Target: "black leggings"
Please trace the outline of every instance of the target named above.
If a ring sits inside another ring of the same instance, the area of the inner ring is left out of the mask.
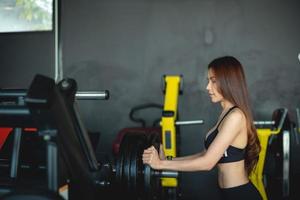
[[[250,180],[248,183],[238,186],[230,188],[221,188],[221,190],[222,200],[262,200],[262,198],[259,192],[253,184],[252,184]]]

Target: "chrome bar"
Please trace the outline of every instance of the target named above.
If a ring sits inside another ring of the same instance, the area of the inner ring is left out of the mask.
[[[278,125],[279,126],[275,128],[278,130],[281,130],[285,120],[287,116],[288,110],[287,108],[284,108],[284,110]],[[275,121],[254,121],[254,125],[274,125],[275,123]]]
[[[177,121],[176,120],[175,125],[193,125],[200,124],[204,124],[204,120],[193,120],[189,121]]]
[[[21,138],[22,130],[21,128],[15,128],[14,131],[14,137],[13,146],[11,162],[11,166],[10,177],[13,178],[17,178],[18,170],[19,166],[20,154]]]
[[[75,97],[76,95],[76,99],[81,100],[105,100],[109,98],[109,92],[108,90],[105,90],[101,91],[77,91]],[[0,98],[10,98],[21,97],[25,97],[27,94],[27,90],[25,89],[1,89],[0,92]]]
[[[275,123],[275,121],[254,121],[254,125],[274,125]]]
[[[54,47],[55,53],[55,70],[54,79],[56,83],[57,83],[63,79],[63,75],[62,56],[62,50],[60,26],[60,14],[59,0],[55,0],[54,5],[54,34],[55,36],[54,43],[55,49]]]
[[[285,120],[287,116],[288,110],[287,108],[284,108],[284,112],[281,119],[280,120],[279,124],[277,128],[279,130],[281,130]]]
[[[176,171],[159,171],[160,177],[176,178],[178,177],[178,172]]]
[[[289,172],[290,168],[290,132],[285,130],[283,132],[283,152],[283,182],[282,187],[283,197],[287,197],[289,196],[290,186],[289,182],[290,174]]]
[[[109,91],[105,90],[103,91],[78,91],[75,96],[76,96],[76,99],[81,100],[105,100],[109,98]]]

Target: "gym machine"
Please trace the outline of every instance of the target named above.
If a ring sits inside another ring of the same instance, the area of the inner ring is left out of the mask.
[[[30,87],[27,92],[21,91],[14,93],[15,91],[1,90],[1,94],[10,98],[17,96],[24,99],[24,105],[9,105],[1,106],[0,113],[0,125],[3,127],[12,127],[16,128],[33,127],[37,129],[37,135],[44,140],[46,149],[45,155],[46,159],[46,181],[30,183],[26,181],[36,178],[30,177],[20,185],[18,173],[15,177],[10,177],[16,179],[10,185],[6,183],[2,184],[1,188],[6,188],[8,194],[3,195],[2,199],[18,198],[25,199],[29,199],[34,197],[38,199],[62,199],[59,190],[67,185],[70,199],[84,199],[82,198],[94,199],[96,195],[95,191],[99,185],[104,186],[109,183],[109,164],[103,164],[101,165],[97,162],[86,131],[80,119],[74,102],[75,97],[86,99],[90,98],[86,92],[76,94],[76,82],[70,79],[65,79],[56,85],[52,79],[37,74]],[[108,98],[108,92],[100,93],[95,92],[90,95],[94,98]],[[17,164],[11,166],[11,171],[19,168],[18,163],[18,155],[11,159]],[[19,148],[14,146],[13,151],[19,152]],[[37,151],[40,149],[31,149]]]
[[[258,137],[261,145],[261,151],[259,155],[259,159],[256,167],[250,175],[250,179],[257,188],[262,196],[264,200],[271,199],[281,199],[288,198],[289,194],[290,184],[290,137],[293,127],[286,108],[281,108],[274,111],[271,121],[254,121],[255,126],[256,124]]]
[[[25,117],[24,117],[18,122],[23,124],[18,126],[24,126],[25,128],[9,128],[12,126],[17,125],[13,119],[10,121],[7,120],[7,122],[12,124],[5,124],[9,127],[0,127],[0,168],[2,166],[7,168],[10,164],[11,168],[10,172],[10,178],[17,178],[17,168],[19,160],[20,146],[23,145],[27,145],[30,149],[30,145],[25,144],[21,144],[21,137],[28,142],[26,143],[35,142],[39,143],[39,141],[33,141],[37,139],[36,134],[30,134],[32,133],[36,133],[37,129],[33,127],[26,127],[24,124],[31,124],[30,119]],[[1,109],[8,105],[12,108],[15,107],[20,107],[25,105],[26,90],[22,89],[2,89],[0,92],[0,109]],[[78,91],[75,96],[77,100],[97,100],[108,99],[109,95],[108,91]],[[11,162],[9,165],[7,157],[10,155],[3,155],[8,153],[8,151],[12,151]],[[30,168],[31,166],[21,164],[21,168]],[[22,154],[24,154],[24,146],[22,149]],[[39,166],[39,168],[44,168],[44,166]],[[1,168],[0,172],[4,170]],[[27,155],[24,157],[28,157]]]
[[[114,164],[107,161],[99,161],[97,159],[86,130],[80,118],[76,105],[75,97],[77,88],[75,80],[71,79],[64,79],[56,84],[53,79],[38,74],[34,79],[24,97],[24,105],[6,105],[1,107],[0,112],[0,125],[3,127],[23,128],[24,127],[33,127],[37,129],[38,136],[44,140],[46,148],[46,183],[44,188],[41,183],[31,184],[30,189],[23,185],[14,184],[6,185],[7,191],[1,198],[7,200],[14,198],[29,199],[33,196],[37,199],[62,199],[60,192],[60,188],[67,188],[67,199],[97,199],[101,196],[110,196],[113,200],[117,190],[126,188],[126,193],[136,193],[138,199],[160,199],[156,195],[155,187],[156,179],[153,177],[177,177],[178,173],[171,171],[155,171],[148,167],[142,164],[141,157],[142,153],[146,146],[155,145],[159,137],[145,135],[129,134],[124,137],[121,143],[119,161],[113,169]],[[1,183],[0,187],[5,188]]]
[[[152,103],[144,104],[133,108],[130,113],[130,118],[131,120],[142,124],[142,127],[126,128],[121,130],[117,136],[113,145],[114,153],[117,153],[116,170],[116,181],[120,187],[122,197],[127,193],[127,198],[134,199],[162,199],[171,200],[180,199],[180,175],[176,172],[162,172],[154,171],[146,164],[143,168],[141,157],[144,149],[152,145],[154,145],[159,152],[162,148],[166,159],[171,159],[179,155],[178,143],[180,139],[179,126],[184,125],[203,124],[204,120],[184,121],[178,121],[178,96],[182,94],[183,84],[182,75],[163,75],[162,80],[162,89],[164,96],[164,105]],[[152,127],[146,127],[146,123],[144,119],[134,116],[134,113],[146,108],[152,108],[161,109],[162,114],[161,119],[154,121]],[[144,173],[137,173],[137,171],[141,171],[142,168]],[[156,127],[158,123],[161,127]],[[139,170],[134,169],[139,168]]]
[[[18,183],[23,182],[28,185],[29,185],[30,180],[40,178],[45,175],[46,161],[44,158],[45,150],[43,146],[45,146],[44,141],[41,137],[38,137],[37,128],[33,127],[33,122],[25,106],[26,89],[2,89],[0,92],[0,111],[1,115],[0,142],[0,166],[1,178],[0,182],[13,183]],[[108,91],[86,91],[82,92],[77,92],[75,96],[77,100],[95,100],[108,99],[109,95]],[[5,190],[0,192],[5,194]]]
[[[178,126],[183,125],[203,124],[204,122],[203,120],[185,121],[178,121],[178,96],[183,93],[183,75],[163,75],[163,83],[164,103],[164,108],[163,108],[161,124],[162,130],[162,141],[164,154],[166,158],[171,160],[172,158],[176,157],[179,152],[177,146],[180,135]],[[179,180],[176,178],[162,178],[161,183],[169,195],[171,199],[176,199],[179,194],[180,197],[179,190]]]
[[[154,103],[150,102],[152,103],[146,103],[139,105],[135,106],[130,110],[129,115],[129,119],[133,122],[134,122],[141,125],[139,126],[131,127],[127,127],[120,130],[115,138],[113,142],[112,151],[114,156],[117,157],[118,153],[119,153],[120,143],[121,143],[124,136],[130,132],[138,133],[143,134],[154,134],[161,135],[161,128],[159,123],[161,120],[161,112],[163,108],[164,107],[160,104]],[[149,123],[150,119],[146,119],[145,116],[145,111],[148,110],[147,112],[157,112],[158,116],[158,118],[156,115],[156,118],[151,120],[152,122],[153,123]]]

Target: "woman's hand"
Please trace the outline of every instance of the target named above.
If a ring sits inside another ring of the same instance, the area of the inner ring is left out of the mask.
[[[151,168],[155,169],[159,169],[160,168],[160,164],[161,160],[160,161],[159,155],[157,151],[154,146],[152,146],[144,150],[142,158],[144,164],[148,164]]]
[[[163,146],[164,145],[160,144],[159,154],[159,158],[162,160],[165,160],[165,156],[163,148]]]

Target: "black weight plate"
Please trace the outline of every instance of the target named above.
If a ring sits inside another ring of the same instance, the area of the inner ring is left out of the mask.
[[[121,152],[120,150],[116,159],[116,181],[118,185],[121,183],[122,177],[122,172],[123,162],[124,156]]]
[[[149,200],[158,199],[160,199],[162,194],[161,181],[159,177],[154,176],[154,171],[147,165],[145,165],[144,168],[144,182],[145,198]],[[157,150],[159,153],[160,143],[160,139],[159,135],[155,133],[155,134],[148,135],[147,140],[147,147],[151,146],[153,145]]]
[[[144,172],[143,170],[144,176],[144,187],[145,195],[146,199],[150,199],[150,198],[152,194],[152,170],[150,166],[149,165],[145,165],[144,168]]]
[[[123,172],[123,176],[122,183],[127,192],[129,192],[130,180],[130,170],[131,152],[132,148],[134,145],[134,143],[132,135],[128,135],[127,138],[128,138],[127,143],[128,143],[125,149],[124,150],[125,157],[124,159]]]
[[[117,157],[116,166],[116,179],[117,185],[121,188],[123,188],[124,170],[124,164],[126,157],[126,149],[127,149],[129,144],[128,140],[128,136],[126,135],[124,135],[122,140],[120,144],[119,152]]]
[[[137,192],[136,184],[138,175],[137,158],[137,150],[138,152],[137,146],[133,146],[132,151],[131,149],[130,166],[130,178],[128,187],[129,191],[133,193]],[[135,140],[134,142],[136,142]]]
[[[143,135],[135,135],[133,140],[135,144],[133,148],[132,149],[131,155],[130,170],[130,184],[129,188],[130,190],[135,196],[136,197],[140,196],[141,188],[142,188],[139,180],[141,179],[141,174],[140,174],[143,163],[142,162],[142,153],[144,145]]]

